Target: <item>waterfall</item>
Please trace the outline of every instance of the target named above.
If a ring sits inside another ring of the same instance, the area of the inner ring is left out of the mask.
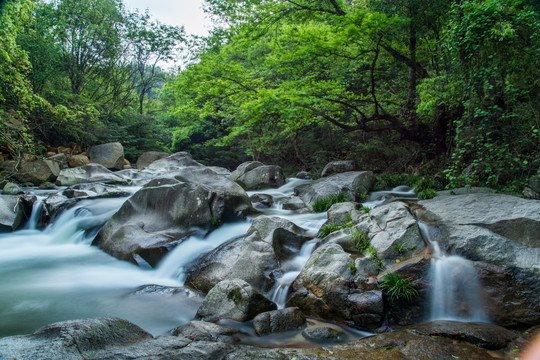
[[[429,320],[447,320],[488,322],[489,320],[485,310],[482,287],[477,277],[475,269],[470,261],[460,256],[454,255],[447,255],[441,249],[437,237],[438,233],[436,228],[432,228],[420,221],[418,225],[423,236],[432,250],[433,255],[429,271],[429,277],[431,285],[430,302],[430,309]]]

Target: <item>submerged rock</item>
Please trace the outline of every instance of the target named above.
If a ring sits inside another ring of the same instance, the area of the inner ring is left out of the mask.
[[[215,322],[221,319],[230,319],[238,321],[245,321],[250,320],[259,314],[267,311],[276,309],[276,305],[268,299],[246,282],[240,279],[234,279],[232,280],[225,280],[219,283],[209,291],[203,303],[197,312],[197,318],[207,321]]]

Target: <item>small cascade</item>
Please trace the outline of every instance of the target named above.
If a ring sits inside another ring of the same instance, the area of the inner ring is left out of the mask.
[[[290,286],[299,274],[311,255],[317,243],[317,238],[304,243],[298,254],[292,259],[284,263],[282,267],[285,272],[275,285],[271,292],[271,299],[278,307],[278,309],[283,309],[285,305],[286,299]]]
[[[419,227],[423,237],[427,240],[428,244],[432,250],[433,255],[429,272],[429,277],[431,285],[429,320],[443,320],[466,321],[488,322],[489,320],[485,310],[482,288],[472,264],[468,259],[455,255],[447,255],[441,249],[438,240],[437,228],[432,228],[422,222],[418,222]]]
[[[225,224],[219,228],[210,233],[207,237],[203,238],[195,236],[191,236],[178,245],[161,260],[156,270],[156,276],[175,279],[183,286],[186,278],[186,266],[202,255],[216,248],[222,244],[238,237],[246,233],[250,225],[249,221],[233,223]]]
[[[35,196],[35,201],[34,201],[31,214],[25,226],[24,225],[24,229],[31,230],[36,230],[37,228],[38,223],[43,210],[43,201],[44,201],[46,197],[44,196]]]

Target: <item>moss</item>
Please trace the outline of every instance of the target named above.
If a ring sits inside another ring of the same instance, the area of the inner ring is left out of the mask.
[[[228,292],[227,298],[235,303],[235,305],[238,305],[242,300],[242,294],[240,289],[239,288],[235,288]]]

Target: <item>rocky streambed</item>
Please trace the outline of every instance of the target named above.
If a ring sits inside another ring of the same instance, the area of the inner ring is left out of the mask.
[[[313,359],[383,358],[450,359],[516,358],[540,322],[540,201],[493,193],[485,189],[442,192],[432,200],[415,201],[411,189],[395,189],[365,197],[374,183],[373,173],[334,165],[319,180],[284,179],[279,167],[253,162],[243,164],[231,174],[225,169],[204,167],[183,152],[151,162],[146,169],[111,172],[97,163],[60,171],[57,181],[59,188],[0,196],[2,226],[17,231],[3,234],[0,241],[3,256],[0,260],[0,314],[3,320],[0,359],[168,359],[172,358],[201,359]],[[458,271],[443,279],[443,288],[453,288],[445,310],[434,316],[432,311],[441,288],[433,274],[435,264],[452,257],[459,257]],[[396,297],[383,285],[390,275],[414,285],[412,298]],[[316,200],[341,192],[346,202],[333,205],[326,213],[311,213]],[[473,318],[468,308],[475,306],[463,295],[470,292],[473,275],[484,318]],[[463,269],[473,269],[472,276]]]

